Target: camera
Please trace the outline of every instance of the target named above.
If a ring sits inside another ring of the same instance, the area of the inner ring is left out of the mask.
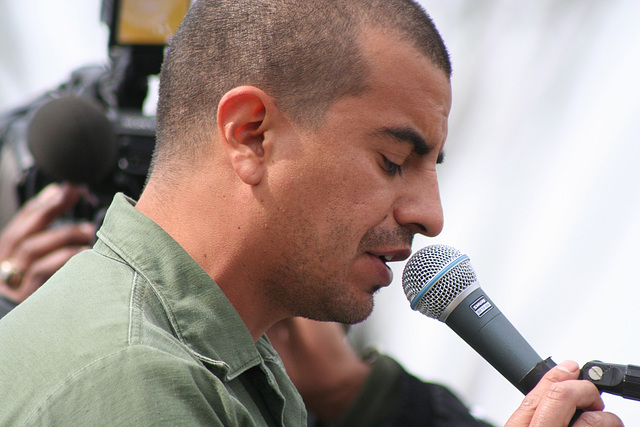
[[[155,117],[143,114],[143,104],[149,92],[149,76],[159,74],[165,47],[189,8],[191,0],[102,0],[101,21],[109,26],[109,62],[104,65],[83,67],[72,72],[69,80],[27,104],[0,116],[0,177],[0,199],[6,212],[11,203],[14,211],[50,183],[69,179],[66,174],[70,168],[52,171],[38,157],[29,140],[34,128],[52,120],[35,122],[48,104],[57,102],[63,98],[76,98],[97,109],[110,125],[108,132],[114,135],[114,156],[99,160],[107,163],[99,167],[106,172],[75,182],[86,186],[86,190],[82,199],[68,216],[68,220],[87,220],[99,223],[115,193],[122,192],[135,199],[139,197],[146,179],[155,142]],[[40,130],[40,135],[51,136],[38,145],[41,151],[63,160],[73,161],[75,152],[83,151],[82,140],[67,153],[57,140],[63,139],[65,135],[55,135],[56,129],[74,126],[74,117],[67,118],[59,111],[60,125]],[[100,144],[108,140],[99,138],[86,144]],[[3,225],[3,214],[6,223],[7,212],[0,213],[0,229]]]

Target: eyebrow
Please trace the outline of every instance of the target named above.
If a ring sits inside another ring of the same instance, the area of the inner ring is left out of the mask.
[[[427,155],[433,148],[428,144],[424,138],[413,129],[409,127],[385,127],[376,132],[377,135],[390,136],[400,142],[409,144],[413,146],[413,151],[419,155]],[[438,154],[437,163],[440,164],[444,162],[444,151]]]

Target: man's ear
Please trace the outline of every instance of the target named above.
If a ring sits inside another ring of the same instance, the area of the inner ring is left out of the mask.
[[[265,119],[275,106],[270,96],[258,88],[250,86],[242,86],[233,89],[226,93],[219,102],[217,118],[219,136],[226,153],[238,177],[245,183],[249,185],[256,185],[261,182],[265,172],[265,152],[264,139],[267,126]]]

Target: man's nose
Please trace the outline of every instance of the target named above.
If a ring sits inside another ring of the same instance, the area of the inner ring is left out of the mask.
[[[396,221],[401,225],[408,227],[415,233],[419,233],[431,237],[435,237],[442,231],[444,223],[443,212],[437,178],[435,171],[430,171],[427,178],[410,184],[406,186],[402,195],[397,202],[394,213]]]

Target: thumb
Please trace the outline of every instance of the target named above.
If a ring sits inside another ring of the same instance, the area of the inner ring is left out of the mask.
[[[552,393],[553,387],[557,384],[565,381],[578,379],[579,373],[579,367],[577,363],[573,361],[564,361],[556,366],[546,373],[533,390],[526,395],[521,404],[507,422],[505,427],[526,426],[530,425],[536,416],[536,411],[543,409],[544,402]],[[566,425],[573,415],[575,411],[575,405],[566,406],[562,411],[563,415],[556,418],[557,426]],[[567,416],[567,422],[561,421]]]

